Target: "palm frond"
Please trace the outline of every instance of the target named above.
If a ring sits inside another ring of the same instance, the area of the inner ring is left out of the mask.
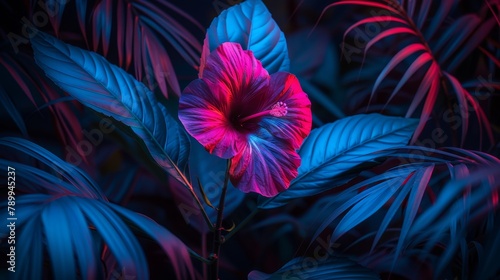
[[[99,1],[92,12],[92,46],[94,51],[99,51],[99,46],[103,47],[102,52],[106,57],[111,46],[117,49],[117,64],[121,67],[127,69],[133,64],[136,78],[142,82],[145,77],[151,90],[159,87],[164,96],[168,98],[167,83],[176,95],[180,95],[180,89],[174,68],[171,61],[171,54],[167,53],[164,43],[169,43],[187,63],[194,67],[198,67],[201,50],[201,45],[194,35],[171,15],[167,12],[178,14],[197,29],[204,30],[193,18],[168,1],[163,0],[154,2],[139,0],[122,1],[110,0]],[[112,44],[112,29],[116,31],[116,46]]]
[[[374,0],[342,0],[329,5],[324,9],[323,13],[328,9],[342,5],[350,5],[365,8],[372,11],[371,15],[361,13],[362,18],[347,28],[344,34],[344,40],[356,30],[370,25],[374,25],[381,30],[366,41],[366,45],[361,46],[364,50],[362,64],[363,68],[367,54],[385,56],[388,50],[391,55],[382,71],[373,69],[360,72],[366,75],[362,79],[374,83],[370,92],[369,105],[377,92],[384,92],[384,88],[390,92],[385,105],[392,100],[397,93],[401,94],[403,86],[412,81],[420,85],[413,95],[413,99],[407,111],[406,116],[411,117],[423,102],[419,125],[413,139],[413,143],[421,133],[433,110],[438,96],[446,90],[442,84],[444,76],[452,85],[453,93],[465,108],[460,112],[463,120],[468,119],[464,112],[470,106],[477,110],[479,125],[485,129],[492,144],[493,136],[487,119],[482,117],[483,113],[479,104],[474,98],[470,98],[471,94],[460,85],[454,74],[464,59],[476,50],[493,28],[495,21],[493,17],[483,20],[477,14],[470,14],[459,17],[451,25],[445,25],[447,29],[438,36],[437,30],[442,30],[444,21],[450,14],[456,1],[442,1],[436,11],[432,13],[430,8],[434,1],[426,0],[420,7],[416,7],[416,1]],[[466,121],[462,130],[462,144],[465,138],[468,124]],[[372,80],[373,71],[379,72],[374,82]],[[381,16],[372,10],[378,10],[384,12],[385,16]],[[360,94],[367,94],[366,88],[360,88]],[[350,81],[355,83],[360,81],[353,76]],[[375,46],[380,46],[384,51],[374,50]],[[422,77],[416,73],[423,73]],[[410,66],[405,67],[409,62]]]
[[[21,53],[17,54],[15,58],[7,53],[0,53],[0,67],[4,68],[13,80],[17,83],[17,87],[23,92],[25,96],[33,105],[33,109],[36,115],[43,105],[51,104],[55,100],[64,97],[64,94],[58,91],[51,86],[43,75],[36,68],[30,67],[34,63],[33,58]],[[61,102],[48,106],[49,110],[54,118],[56,130],[63,146],[70,147],[86,162],[86,157],[80,149],[78,149],[78,144],[83,137],[83,130],[75,113],[76,109],[72,103]],[[7,92],[8,97],[15,92]],[[39,104],[41,100],[45,104]],[[65,153],[68,151],[62,151]]]
[[[82,279],[103,278],[100,257],[102,248],[93,244],[99,244],[102,239],[122,269],[129,275],[144,279],[149,277],[145,255],[135,235],[145,236],[157,242],[169,258],[174,272],[178,279],[193,278],[193,271],[188,248],[172,233],[146,217],[122,207],[109,203],[93,180],[79,168],[65,162],[43,148],[29,141],[18,138],[7,137],[0,139],[0,145],[7,147],[6,151],[12,149],[36,159],[56,172],[58,176],[34,167],[11,160],[0,159],[0,165],[5,171],[9,165],[16,170],[16,189],[28,191],[35,190],[46,192],[46,194],[17,194],[16,199],[16,217],[15,224],[21,233],[16,241],[21,244],[18,257],[24,259],[31,269],[22,269],[19,274],[20,279],[31,279],[53,274],[54,279],[68,279],[79,275]],[[44,269],[44,252],[46,252],[51,261],[52,271]],[[5,227],[0,232],[1,236],[8,236],[9,228]],[[7,210],[1,217],[7,219]],[[7,208],[7,200],[1,206]]]
[[[434,150],[417,147],[408,147],[396,153],[399,158],[404,157],[413,160],[395,167],[387,171],[369,178],[330,198],[328,203],[323,202],[323,209],[335,209],[331,211],[320,212],[316,219],[321,223],[313,236],[313,240],[327,227],[334,225],[331,242],[337,241],[340,237],[377,213],[383,212],[383,219],[374,235],[372,246],[372,251],[376,248],[383,235],[387,233],[390,226],[400,224],[396,245],[392,248],[393,252],[394,262],[407,250],[423,244],[427,254],[439,243],[447,241],[450,252],[440,263],[439,269],[448,262],[455,248],[460,245],[460,240],[464,238],[464,228],[471,221],[497,207],[498,201],[498,184],[497,177],[500,164],[500,160],[486,154],[454,148],[443,150]],[[430,191],[438,192],[437,199],[424,195]],[[446,172],[450,181],[442,188],[439,183],[446,179]],[[480,175],[472,176],[472,174],[489,174],[481,177],[485,182],[477,181]],[[443,240],[446,230],[451,238]],[[481,185],[476,189],[468,187],[475,184]],[[414,157],[416,152],[421,153],[421,157]]]

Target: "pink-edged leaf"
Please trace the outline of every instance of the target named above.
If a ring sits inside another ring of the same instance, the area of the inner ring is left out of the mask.
[[[94,51],[97,51],[101,42],[102,42],[103,52],[104,56],[108,54],[112,25],[107,23],[107,21],[113,21],[112,0],[106,0],[97,4],[93,12],[93,48]]]
[[[39,2],[45,11],[53,28],[56,37],[58,37],[62,18],[66,4],[69,2],[67,1],[47,0],[43,2]]]
[[[500,68],[500,59],[498,58],[490,52],[481,46],[478,46],[478,49],[487,56],[488,56],[493,63],[499,68]]]
[[[163,47],[159,41],[153,36],[148,36],[149,30],[145,29],[144,31],[145,35],[145,53],[147,53],[149,58],[148,60],[144,60],[144,63],[148,63],[143,67],[148,71],[153,70],[153,73],[149,73],[148,76],[154,75],[159,87],[165,98],[168,98],[167,91],[167,85],[164,80],[166,80],[173,90],[176,95],[180,96],[180,87],[176,77],[175,76],[174,68],[168,56],[162,56]],[[151,86],[154,82],[150,82],[150,89],[155,90]]]
[[[376,80],[372,90],[370,100],[378,88],[380,84],[391,71],[400,63],[405,59],[411,55],[419,51],[425,51],[426,47],[420,43],[416,43],[407,46],[394,55],[387,65],[384,68],[378,76]]]
[[[171,16],[164,11],[166,7],[172,7],[172,4],[167,5],[168,1],[159,1],[157,4],[149,1],[138,1],[132,3],[132,9],[137,13],[144,14],[139,17],[142,26],[145,27],[151,31],[157,32],[161,37],[166,39],[189,64],[194,67],[198,64],[198,59],[200,55],[201,45],[195,37],[182,25]],[[195,20],[184,13],[191,22]],[[177,11],[181,11],[178,8]]]
[[[152,90],[157,86],[164,96],[168,97],[168,87],[172,88],[176,95],[180,95],[180,88],[168,54],[164,46],[165,42],[169,43],[185,61],[194,67],[198,64],[201,46],[197,39],[179,20],[167,12],[173,12],[199,27],[194,19],[167,1],[163,0],[157,1],[134,0],[128,1],[103,0],[95,7],[93,17],[93,26],[94,50],[96,52],[102,40],[103,54],[107,55],[108,48],[117,48],[118,65],[126,69],[132,64],[134,65],[134,73],[137,79],[142,81],[145,74],[148,85]],[[116,45],[111,41],[110,29],[116,30]],[[116,15],[110,14],[110,7],[116,7]]]
[[[83,138],[83,130],[75,113],[74,107],[67,103],[61,103],[48,107],[57,120],[55,124],[57,129],[58,134],[64,145],[72,148],[80,157],[85,163],[89,162],[85,153],[79,146]],[[41,88],[45,102],[49,102],[60,98],[60,94],[50,86],[48,84],[41,76],[40,78],[41,82],[40,83]],[[64,149],[64,153],[69,154],[68,149]]]
[[[425,75],[419,87],[415,93],[415,96],[407,112],[406,117],[411,117],[419,104],[421,103],[430,87],[433,80],[438,73],[436,70],[438,67],[434,61],[429,67],[427,70]]]
[[[327,10],[333,7],[341,5],[358,5],[363,7],[367,7],[378,8],[386,10],[398,15],[402,15],[402,8],[401,10],[398,6],[399,10],[394,8],[389,5],[373,1],[363,1],[350,0],[346,1],[343,1],[330,4],[326,7],[323,10],[319,18],[317,24],[323,15],[326,11]]]
[[[38,106],[34,99],[32,94],[28,86],[30,84],[36,85],[35,81],[32,78],[16,61],[6,54],[1,54],[2,60],[0,60],[0,64],[5,67],[8,72],[32,103],[33,105]]]
[[[406,83],[414,74],[416,72],[427,63],[433,59],[433,58],[429,53],[425,52],[418,57],[414,60],[403,76],[399,81],[397,85],[394,89],[387,101],[386,106],[392,99]]]
[[[366,56],[367,51],[376,43],[383,39],[393,35],[406,34],[410,34],[417,35],[417,33],[412,29],[405,27],[396,27],[385,30],[370,40],[367,44],[364,51],[364,52]]]
[[[425,95],[427,93],[426,101],[425,101],[419,123],[412,138],[411,143],[414,143],[422,131],[425,125],[428,120],[434,106],[439,90],[440,77],[439,74],[440,70],[438,65],[436,63],[432,63],[421,85],[417,91],[415,98],[410,107],[407,113],[407,117],[411,116],[410,111],[412,114],[415,108],[421,101]],[[428,94],[427,92],[427,88],[429,89]]]
[[[1,55],[3,64],[2,64],[33,105],[37,108],[39,108],[28,85],[33,85],[46,103],[48,103],[61,97],[61,95],[47,84],[44,77],[38,74],[33,75],[28,73],[17,61],[6,55]],[[74,108],[67,104],[57,104],[54,106],[50,106],[49,109],[56,120],[55,124],[58,135],[63,143],[65,147],[69,146],[86,162],[87,162],[86,158],[82,150],[78,148],[78,144],[83,137],[81,125],[75,115]],[[65,153],[69,151],[64,150]]]
[[[374,16],[359,21],[349,27],[344,33],[344,40],[345,42],[345,37],[353,30],[358,27],[365,24],[376,23],[380,23],[385,22],[383,23],[392,22],[396,22],[408,25],[408,22],[404,19],[398,17],[392,16]]]

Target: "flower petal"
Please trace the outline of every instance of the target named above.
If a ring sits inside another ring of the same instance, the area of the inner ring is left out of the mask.
[[[209,84],[223,88],[222,91],[226,92],[232,100],[242,100],[253,94],[259,92],[268,86],[269,74],[262,66],[261,62],[254,57],[253,52],[243,50],[240,44],[231,42],[227,42],[222,44],[207,57],[204,65],[202,77]]]
[[[289,187],[290,181],[297,176],[297,170],[301,160],[297,153],[287,142],[274,137],[267,131],[261,129],[257,134],[249,136],[248,143],[244,149],[231,160],[230,177],[232,184],[244,193],[255,192],[267,197],[272,197],[285,190]]]
[[[230,123],[226,118],[224,110],[228,105],[223,103],[221,93],[216,90],[212,90],[203,80],[197,79],[189,84],[185,89],[181,96],[179,103],[179,118],[182,123],[190,135],[203,145],[207,151],[223,158],[229,158],[237,154],[243,148],[246,141],[246,137],[233,129]]]
[[[311,104],[306,93],[304,93],[297,78],[291,74],[283,72],[277,72],[271,76],[267,97],[268,107],[270,107],[278,102],[283,102],[288,106],[288,111],[286,115],[281,117],[267,116],[261,120],[260,126],[268,130],[273,135],[282,139],[289,141],[295,149],[298,149],[302,143],[304,138],[310,133],[312,122]]]

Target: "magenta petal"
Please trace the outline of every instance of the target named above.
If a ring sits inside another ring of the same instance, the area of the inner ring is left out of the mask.
[[[216,95],[216,91],[211,90],[207,84],[199,79],[190,83],[186,88],[181,96],[179,103],[179,118],[190,135],[203,145],[207,151],[223,158],[229,158],[237,154],[243,148],[246,141],[245,136],[234,130],[222,111],[220,111],[221,106],[220,101],[224,98]]]
[[[211,153],[224,158],[231,158],[230,178],[232,183],[243,192],[255,192],[267,197],[271,197],[288,188],[291,182],[297,175],[297,170],[300,164],[300,158],[296,151],[310,131],[312,122],[311,105],[307,96],[302,90],[296,77],[288,73],[276,73],[270,76],[250,51],[244,51],[239,44],[227,42],[222,44],[209,55],[205,49],[200,66],[200,78],[189,84],[181,95],[179,105],[179,117],[188,132]]]
[[[283,102],[288,106],[288,111],[285,116],[279,117],[268,116],[263,118],[260,125],[277,137],[284,139],[290,142],[294,148],[298,149],[304,139],[309,133],[311,129],[312,121],[311,104],[306,93],[303,92],[298,80],[294,75],[283,72],[279,72],[271,75],[268,97],[268,106],[274,105],[278,102]]]
[[[243,192],[255,192],[267,197],[272,197],[285,190],[289,187],[290,181],[297,176],[297,170],[301,162],[300,158],[296,152],[287,142],[272,138],[272,136],[263,130],[257,135],[251,135],[247,145],[242,151],[231,160],[230,178],[233,185]]]
[[[239,100],[253,93],[258,92],[268,84],[269,74],[262,66],[261,62],[254,57],[253,52],[249,51],[244,51],[238,43],[227,42],[222,44],[207,57],[204,64],[202,76],[205,81],[217,87],[221,87],[226,92],[235,100]]]

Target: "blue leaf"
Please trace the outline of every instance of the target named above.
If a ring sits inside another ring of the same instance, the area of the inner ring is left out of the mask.
[[[437,245],[446,249],[436,261],[436,269],[439,273],[450,261],[459,247],[463,250],[468,250],[462,243],[467,233],[467,225],[483,216],[498,205],[498,198],[500,161],[487,154],[452,148],[448,152],[437,150],[423,149],[416,147],[413,151],[433,153],[433,156],[425,156],[419,159],[415,158],[413,153],[392,153],[393,156],[411,159],[410,163],[399,165],[383,173],[374,176],[352,186],[336,195],[330,196],[317,202],[322,204],[319,212],[306,214],[321,222],[320,226],[312,226],[315,232],[312,236],[312,241],[330,225],[335,226],[330,242],[335,242],[344,234],[368,219],[376,219],[375,213],[381,213],[384,221],[375,223],[380,225],[375,233],[371,254],[378,249],[392,255],[392,266],[399,265],[399,261],[414,250],[418,250],[420,258],[431,258]],[[397,229],[400,233],[391,246],[384,244],[377,248],[377,245],[392,222],[397,225]],[[441,189],[435,203],[424,203],[424,192],[430,188],[435,191]],[[438,183],[449,174],[451,181],[442,188]],[[471,168],[480,170],[470,175]],[[382,209],[386,204],[391,204],[388,210]],[[409,201],[406,207],[402,204],[405,200]],[[437,180],[430,179],[436,173]],[[407,208],[397,215],[402,208]],[[338,224],[333,222],[340,218]],[[441,172],[436,172],[437,166]],[[312,209],[319,208],[313,205]]]
[[[214,50],[220,45],[225,42],[235,42],[240,44],[243,49],[252,51],[257,59],[261,61],[264,68],[271,74],[280,71],[289,72],[289,61],[286,41],[284,35],[281,31],[264,4],[259,0],[248,0],[224,11],[216,18],[212,22],[207,32],[208,46],[210,52]],[[202,58],[208,55],[204,48]]]
[[[55,83],[85,105],[91,108],[126,124],[142,139],[153,158],[161,167],[185,186],[191,187],[183,172],[186,170],[189,151],[189,140],[185,131],[167,112],[165,107],[157,101],[153,93],[144,85],[120,68],[107,62],[102,56],[64,43],[49,35],[40,32],[31,40],[37,63]]]
[[[28,137],[28,134],[26,126],[22,116],[3,87],[4,86],[0,86],[0,106],[4,108],[5,109],[1,111],[5,111],[10,116],[21,132],[24,137]]]
[[[385,116],[378,114],[370,114],[368,115],[357,115],[345,118],[312,131],[303,144],[299,152],[302,162],[298,170],[299,174],[292,182],[289,189],[275,197],[261,203],[260,208],[274,208],[283,205],[292,199],[314,195],[345,183],[358,173],[351,170],[376,159],[388,155],[383,150],[400,146],[406,145],[412,135],[419,120]]]
[[[137,227],[143,233],[159,243],[165,253],[167,254],[176,274],[182,279],[194,279],[194,271],[191,265],[188,249],[181,240],[169,231],[147,217],[138,214],[130,210],[110,203],[108,206],[121,216],[129,226]]]
[[[103,278],[101,267],[101,250],[93,244],[99,243],[102,238],[125,274],[134,276],[138,279],[148,279],[149,275],[147,262],[142,249],[132,231],[138,228],[152,239],[159,243],[171,262],[178,279],[185,279],[189,276],[193,277],[192,273],[193,269],[187,247],[176,237],[170,232],[146,217],[124,208],[103,201],[70,195],[56,196],[37,194],[17,196],[16,227],[19,233],[15,242],[22,245],[17,247],[17,258],[23,260],[19,268],[19,279],[38,279],[43,275],[53,275],[54,279],[71,279],[80,273],[82,279],[99,279]],[[44,249],[51,259],[52,267],[51,273],[43,266],[46,261],[43,257]],[[9,227],[1,227],[0,232],[1,236],[7,236]],[[5,220],[7,213],[1,213],[0,217]],[[6,207],[6,201],[1,206]]]
[[[38,192],[36,187],[41,187],[43,191],[47,191],[52,194],[63,194],[71,193],[87,197],[98,199],[107,200],[105,196],[95,181],[79,168],[64,161],[42,147],[25,139],[13,137],[4,137],[0,139],[0,146],[8,147],[0,150],[5,158],[10,158],[14,154],[19,155],[20,152],[34,158],[59,174],[59,177],[32,166],[11,160],[6,160],[0,159],[0,166],[7,170],[7,166],[14,167],[18,175],[17,182],[25,183],[16,185],[26,190]],[[11,149],[15,149],[15,153],[12,153]]]
[[[380,277],[374,272],[366,268],[347,258],[334,257],[326,260],[322,260],[310,257],[306,258],[302,257],[298,257],[290,261],[277,271],[271,274],[267,274],[259,271],[252,271],[248,276],[248,280],[297,279],[324,280],[335,279],[350,279],[354,280],[369,279],[380,279]]]

